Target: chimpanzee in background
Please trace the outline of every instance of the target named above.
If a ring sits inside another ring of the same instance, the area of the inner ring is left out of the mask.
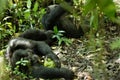
[[[64,15],[66,12],[66,10],[62,7],[59,5],[50,5],[52,6],[48,6],[47,13],[44,14],[42,18],[42,23],[45,29],[48,30],[52,30],[54,26],[57,26],[59,30],[64,30],[66,32],[65,35],[65,36],[69,37],[78,38],[84,34],[84,33],[81,27],[78,28],[74,23],[73,25],[73,22],[71,20],[64,16]]]
[[[29,76],[29,74],[34,78],[42,78],[46,79],[50,78],[48,79],[61,78],[65,78],[65,80],[72,80],[74,76],[74,73],[70,70],[64,68],[60,68],[61,66],[59,59],[52,51],[50,47],[43,41],[38,41],[27,39],[21,37],[17,37],[19,38],[11,39],[9,43],[6,51],[8,60],[12,68],[13,71],[16,66],[16,62],[20,60],[22,58],[24,58],[30,61],[31,63],[30,70],[28,66],[24,66],[20,65],[20,69],[18,69],[24,73],[28,73]],[[46,56],[51,59],[55,62],[56,68],[49,68],[45,67],[41,64],[40,64],[38,60],[40,56]]]

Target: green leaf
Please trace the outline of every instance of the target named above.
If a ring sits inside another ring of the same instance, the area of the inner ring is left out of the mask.
[[[21,64],[21,61],[17,61],[16,64],[17,65]]]
[[[0,50],[0,55],[3,55],[5,51],[6,50]]]
[[[62,30],[58,31],[61,33],[65,33],[66,32]]]
[[[48,58],[44,60],[44,66],[50,68],[54,68],[55,66],[55,65],[54,61],[49,58]]]
[[[58,44],[59,45],[63,44],[62,43],[62,39],[59,39]]]
[[[38,9],[39,5],[37,1],[36,1],[34,5],[33,11],[36,12]]]
[[[56,26],[53,28],[55,34],[59,33],[58,32],[58,30]]]
[[[87,0],[83,8],[84,9],[83,12],[84,16],[85,15],[89,12],[95,9],[96,9],[96,1],[94,0]]]
[[[93,26],[93,27],[96,31],[98,27],[98,12],[99,11],[95,10],[92,12],[91,13],[90,25]]]
[[[112,19],[113,17],[114,19],[116,10],[114,5],[113,4],[109,4],[111,5],[106,6],[103,11],[104,11],[104,12],[108,17]]]
[[[103,11],[105,15],[106,15],[110,18],[114,18],[115,16],[116,9],[115,4],[113,1],[114,0],[98,0],[97,3],[101,11]]]
[[[30,9],[31,7],[31,0],[28,0],[27,3],[27,8]]]
[[[25,19],[29,19],[30,17],[30,9],[28,9],[24,11],[24,15]]]

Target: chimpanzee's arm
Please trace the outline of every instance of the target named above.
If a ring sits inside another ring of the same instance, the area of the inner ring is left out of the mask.
[[[36,57],[31,56],[34,58],[32,58],[32,62],[35,62],[33,63],[32,64],[30,70],[30,74],[33,78],[37,78],[37,79],[41,78],[46,79],[51,79],[64,78],[66,80],[73,80],[74,76],[73,70],[72,72],[71,70],[64,68],[49,68],[42,65],[38,62],[35,60],[39,60],[38,59],[36,54]]]
[[[36,49],[38,50],[34,50],[38,52],[34,53],[40,56],[42,56],[42,55],[47,57],[53,60],[55,63],[57,67],[61,67],[61,64],[59,59],[57,55],[53,53],[53,52],[49,46],[44,42],[38,42],[36,43],[37,45]]]
[[[50,79],[63,78],[66,80],[73,80],[74,77],[74,73],[72,71],[65,68],[48,68],[41,65],[33,65],[32,67],[31,76],[35,78],[39,78]]]
[[[43,41],[47,40],[47,36],[45,32],[46,31],[34,29],[29,29],[27,30],[18,36],[26,39],[28,39],[38,41]]]
[[[46,31],[35,29],[29,29],[27,30],[21,34],[20,33],[19,37],[32,40],[39,41],[44,41],[48,44],[51,45],[53,41],[53,38],[52,37],[54,32],[51,30]]]

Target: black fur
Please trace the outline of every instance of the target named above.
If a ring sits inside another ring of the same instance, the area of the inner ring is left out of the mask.
[[[66,80],[73,80],[74,74],[72,71],[65,68],[51,68],[45,67],[42,65],[37,61],[35,61],[39,59],[37,59],[38,57],[36,59],[36,55],[35,57],[31,59],[33,60],[32,63],[33,61],[32,66],[31,74],[34,78],[38,78],[51,79],[60,78],[64,78]]]
[[[46,52],[46,51],[42,53],[40,52],[42,54],[37,54],[40,53],[35,51],[34,50],[34,46],[32,47],[28,47],[32,45],[29,45],[34,43],[42,44],[40,43],[44,44],[44,42],[40,42],[34,41],[36,42],[29,41],[33,43],[29,43],[26,39],[24,40],[28,42],[25,43],[21,38],[18,38],[11,40],[7,49],[7,53],[10,60],[9,60],[12,67],[12,69],[13,71],[16,66],[16,62],[18,61],[22,58],[24,58],[24,59],[29,61],[31,63],[29,64],[31,65],[27,66],[18,65],[20,66],[19,69],[22,72],[28,75],[38,79],[39,78],[49,79],[60,78],[64,78],[66,80],[73,80],[74,74],[72,71],[65,68],[48,68],[43,66],[39,61],[39,57],[38,55],[40,55],[40,56],[43,55],[47,56],[51,58],[56,62],[57,59],[58,61],[58,57],[52,53],[51,52],[51,51],[47,53]],[[19,40],[24,42],[24,46],[26,47],[22,48],[20,46],[22,45],[23,47],[23,44],[20,45]],[[41,45],[37,45],[39,46],[39,50],[40,48],[42,52],[43,51],[45,50],[42,50],[40,46]],[[40,51],[38,50],[37,49],[38,47],[37,46],[36,48],[37,51]],[[36,44],[34,45],[38,46],[36,45],[38,44]],[[50,49],[46,50],[49,51],[49,50]],[[14,49],[16,50],[11,50]],[[19,47],[21,48],[18,48]],[[53,57],[50,57],[51,56]]]
[[[57,23],[57,22],[62,15],[66,12],[61,6],[57,5],[52,5],[48,7],[47,12],[47,13],[43,15],[42,19],[42,23],[45,29],[48,30],[52,30],[53,28]]]
[[[52,37],[54,33],[52,30],[45,31],[36,29],[29,29],[27,30],[18,36],[26,39],[28,39],[38,41],[44,41],[49,45],[50,45],[55,41]]]
[[[16,62],[20,61],[23,57],[24,60],[27,60],[31,62],[32,58],[31,60],[32,57],[30,56],[34,55],[32,51],[33,50],[28,49],[24,50],[23,49],[19,49],[14,51],[12,56],[10,57],[9,62],[12,69],[13,71],[15,69],[17,65],[16,66]],[[24,66],[19,64],[19,71],[23,73],[29,73],[29,71],[28,66]]]
[[[29,49],[33,51],[33,53],[41,57],[42,56],[47,56],[47,57],[52,59],[55,63],[57,67],[58,67],[62,66],[60,64],[59,57],[58,59],[57,55],[54,54],[49,46],[43,41],[36,41],[23,38],[14,38],[16,39],[12,39],[9,43],[7,48],[7,52],[6,50],[8,58],[10,59],[15,51],[19,49],[23,49],[24,50]]]
[[[47,38],[47,34],[44,32],[46,31],[34,29],[29,29],[27,30],[18,36],[20,37],[33,40],[40,41],[45,41]]]
[[[38,64],[34,65],[32,69],[33,69],[31,75],[36,78],[40,78],[49,79],[62,78],[64,78],[66,80],[73,80],[74,74],[72,71],[65,68],[49,68],[42,66],[39,65],[41,64],[36,65]]]
[[[66,32],[65,35],[65,36],[69,37],[78,38],[84,35],[84,33],[81,27],[78,27],[74,24],[73,23],[71,20],[66,17],[65,17],[64,13],[66,13],[66,10],[59,5],[50,5],[52,6],[48,6],[47,13],[43,15],[45,16],[42,17],[42,23],[45,29],[48,30],[53,30],[53,27],[56,26],[57,26],[59,30],[64,30]]]

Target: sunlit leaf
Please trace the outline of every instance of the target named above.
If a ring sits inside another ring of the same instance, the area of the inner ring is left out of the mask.
[[[6,22],[5,25],[7,25],[10,29],[14,28],[12,26],[12,23],[10,22]]]
[[[31,0],[28,0],[27,3],[27,8],[30,9],[31,7]]]
[[[58,31],[61,33],[65,33],[66,32],[62,30]]]
[[[33,11],[36,12],[38,9],[39,5],[37,1],[36,1],[34,5]]]
[[[115,4],[113,1],[114,0],[97,0],[97,3],[101,11],[103,11],[105,15],[106,15],[110,18],[114,18],[115,16],[116,9]]]
[[[56,26],[53,28],[55,34],[59,33],[58,32],[58,30]]]
[[[30,10],[28,9],[24,11],[24,15],[25,19],[29,19],[30,17]]]

